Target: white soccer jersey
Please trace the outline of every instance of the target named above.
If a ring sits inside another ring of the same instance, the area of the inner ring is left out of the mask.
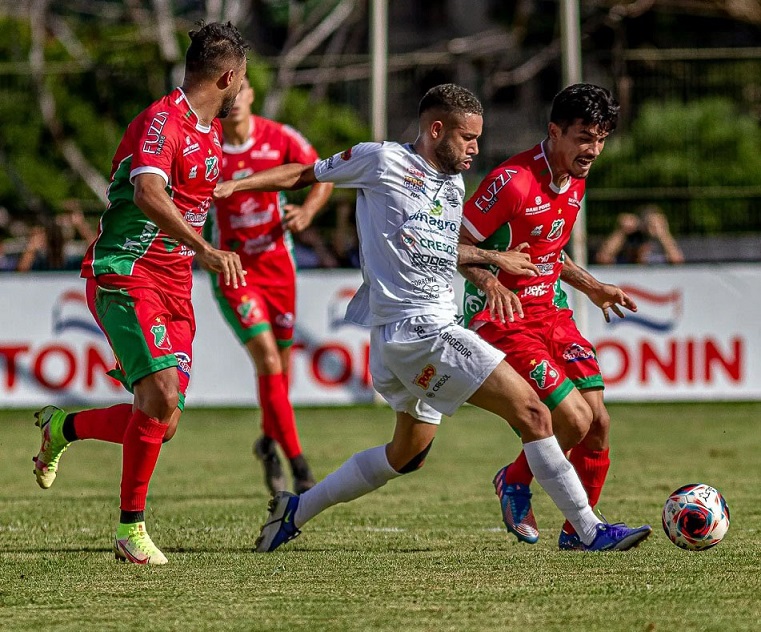
[[[457,263],[457,247],[462,216],[464,187],[462,175],[448,175],[437,172],[408,144],[402,145],[393,142],[369,143],[359,144],[346,151],[315,163],[314,169],[318,181],[335,183],[339,187],[358,189],[356,210],[363,284],[347,308],[346,320],[367,326],[387,324],[414,316],[427,315],[440,317],[445,321],[453,319],[456,313],[452,283]]]

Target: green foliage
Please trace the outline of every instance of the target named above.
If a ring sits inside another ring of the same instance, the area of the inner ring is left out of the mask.
[[[688,202],[682,205],[684,214],[677,223],[677,227],[702,232],[717,232],[744,223],[751,226],[752,200],[727,192],[734,187],[752,187],[757,185],[761,166],[761,128],[756,120],[739,112],[732,101],[722,98],[708,98],[684,104],[674,101],[660,102],[652,101],[644,104],[628,132],[614,134],[590,177],[591,200],[596,190],[609,189],[641,189],[645,199],[650,191],[667,190],[665,197],[686,197]],[[705,196],[705,188],[713,188],[712,197]],[[594,226],[594,218],[590,212],[590,224]]]

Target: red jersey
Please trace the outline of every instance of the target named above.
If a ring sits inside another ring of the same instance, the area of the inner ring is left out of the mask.
[[[282,223],[281,194],[277,192],[244,191],[234,193],[228,198],[215,201],[215,226],[213,241],[219,248],[238,252],[244,267],[248,272],[247,283],[263,280],[265,285],[278,285],[288,282],[288,275],[281,274],[285,266],[292,269],[293,265],[290,249],[290,236],[285,233]],[[257,172],[287,163],[313,164],[319,157],[309,142],[293,128],[252,114],[250,126],[251,132],[247,141],[241,145],[223,144],[222,176],[224,180],[241,179]]]
[[[465,203],[462,223],[485,249],[508,250],[526,241],[529,245],[528,252],[541,274],[537,277],[514,276],[493,269],[502,284],[517,293],[524,307],[552,305],[555,294],[555,286],[562,270],[561,252],[568,242],[585,192],[585,180],[570,178],[561,191],[553,185],[551,171],[541,143],[530,150],[515,155],[496,168],[483,180],[475,194]],[[466,323],[473,319],[491,321],[483,295],[471,284],[466,282],[465,309]]]
[[[177,88],[173,92],[152,104],[130,123],[113,158],[110,185],[107,194],[109,203],[100,220],[98,236],[88,249],[83,262],[81,275],[86,278],[109,274],[144,278],[152,285],[160,285],[165,291],[189,297],[192,284],[191,262],[195,252],[164,233],[135,205],[133,180],[138,174],[153,173],[165,179],[167,192],[184,219],[200,234],[210,207],[212,192],[220,175],[221,148],[221,124],[216,118],[208,128],[201,124],[181,89]]]

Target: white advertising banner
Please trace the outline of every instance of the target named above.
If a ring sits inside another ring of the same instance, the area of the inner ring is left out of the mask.
[[[761,314],[761,265],[727,266],[655,268],[612,267],[591,269],[602,280],[622,285],[637,303],[640,311],[606,325],[599,310],[590,306],[587,336],[596,346],[607,385],[607,401],[727,400],[761,400],[761,329],[756,322]],[[0,407],[32,407],[47,403],[76,407],[128,401],[128,393],[104,373],[113,366],[113,355],[85,305],[84,282],[74,274],[0,275]],[[369,331],[343,322],[344,308],[360,283],[359,271],[305,271],[299,275],[296,337],[292,353],[291,397],[295,405],[326,405],[371,402],[374,396],[368,370]],[[255,373],[249,359],[222,318],[213,299],[206,274],[195,275],[194,302],[198,327],[194,348],[193,372],[187,405],[256,405]]]

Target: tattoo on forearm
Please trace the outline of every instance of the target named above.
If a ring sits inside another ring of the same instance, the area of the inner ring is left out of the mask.
[[[458,268],[463,277],[474,285],[480,290],[485,292],[486,283],[490,280],[495,278],[495,275],[487,269],[479,267],[475,265],[461,265]]]

